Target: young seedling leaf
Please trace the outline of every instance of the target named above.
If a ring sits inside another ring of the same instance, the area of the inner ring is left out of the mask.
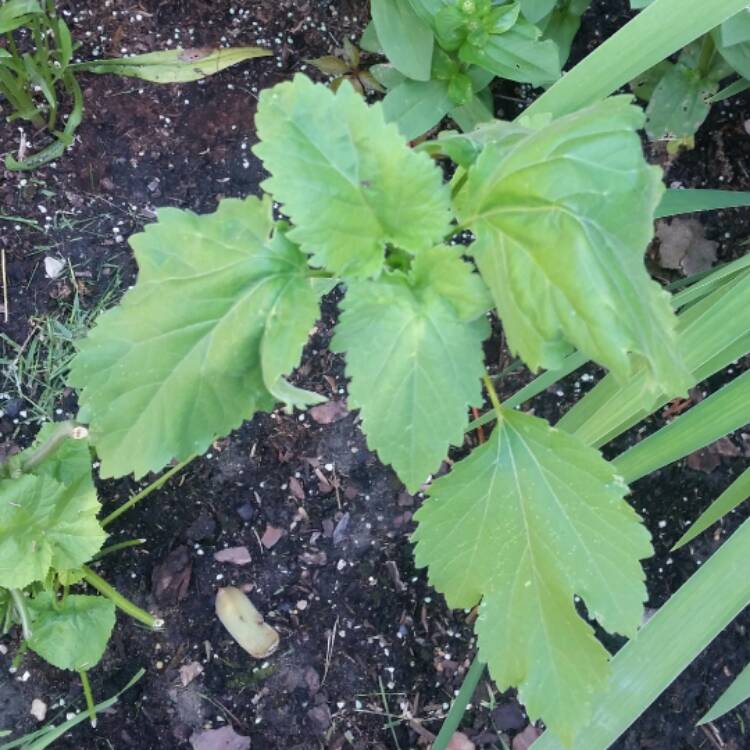
[[[345,82],[336,93],[298,74],[293,81],[283,83],[261,94],[256,124],[261,142],[254,149],[272,176],[263,185],[281,203],[295,225],[288,236],[313,255],[312,262],[337,273],[357,277],[377,276],[383,267],[387,243],[414,254],[440,241],[448,231],[450,219],[449,195],[440,172],[426,155],[410,151],[394,124],[386,125],[381,104],[370,106]]]
[[[271,56],[273,51],[257,47],[238,47],[236,48],[206,48],[166,50],[123,58],[116,58],[80,63],[71,67],[76,70],[100,74],[113,74],[137,78],[156,83],[179,83],[195,81],[215,74],[233,65],[255,58]]]
[[[648,533],[631,507],[622,499],[628,488],[599,453],[569,435],[528,414],[504,409],[492,437],[431,486],[429,497],[417,513],[416,556],[418,566],[428,566],[430,582],[445,595],[450,607],[463,608],[482,603],[478,625],[479,655],[502,690],[516,685],[532,720],[540,718],[569,744],[589,715],[591,702],[608,681],[608,655],[574,605],[574,595],[581,596],[591,614],[605,629],[633,637],[641,621],[646,592],[640,560],[653,554]]]
[[[279,399],[296,405],[319,402],[319,397],[292,388],[281,378],[295,366],[318,315],[318,280],[309,278],[305,256],[284,236],[284,225],[274,227],[269,206],[255,198],[224,200],[215,213],[203,216],[173,209],[159,211],[159,221],[131,239],[140,270],[138,282],[118,307],[104,314],[80,346],[71,368],[70,382],[81,388],[81,420],[90,423],[91,437],[102,463],[102,476],[140,475],[160,469],[173,459],[183,460],[206,449],[217,436],[227,434],[258,410],[270,410]]]
[[[473,316],[481,306],[472,309],[464,294],[473,286],[468,265],[462,282],[459,278],[453,290],[444,285],[445,297],[433,288],[422,284],[423,278],[411,283],[401,274],[351,284],[342,306],[343,312],[332,343],[333,350],[346,354],[346,373],[350,379],[348,407],[359,408],[369,447],[377,451],[382,461],[391,464],[408,489],[415,492],[448,454],[449,445],[462,445],[464,428],[468,422],[468,407],[482,404],[480,381],[483,371],[482,341],[490,332],[485,318],[463,323],[459,312]]]
[[[115,605],[104,596],[69,595],[56,603],[48,592],[41,592],[27,602],[31,620],[32,637],[28,641],[29,647],[51,664],[61,669],[84,671],[92,668],[99,662],[104,652],[115,623]]]
[[[106,537],[97,519],[100,506],[91,480],[66,486],[47,474],[36,475],[28,474],[17,478],[0,481],[0,586],[11,588],[22,588],[36,581],[43,581],[51,567],[64,570],[77,568],[99,551]]]
[[[653,235],[653,215],[663,192],[658,169],[645,163],[637,130],[643,124],[643,114],[623,96],[612,98],[520,137],[515,133],[500,145],[488,143],[471,169],[465,186],[456,199],[460,221],[472,229],[478,237],[470,249],[492,293],[511,347],[532,368],[558,369],[572,345],[611,370],[620,381],[629,378],[641,362],[645,363],[649,377],[647,391],[662,387],[677,396],[694,384],[677,351],[674,330],[676,320],[667,295],[648,275],[642,258]]]

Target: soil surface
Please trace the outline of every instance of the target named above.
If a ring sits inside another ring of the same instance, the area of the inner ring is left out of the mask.
[[[142,666],[147,675],[91,728],[85,723],[54,745],[61,748],[189,748],[202,730],[230,726],[258,749],[416,748],[429,745],[473,658],[472,613],[450,611],[414,565],[409,537],[420,496],[412,497],[367,448],[355,414],[347,412],[342,360],[327,350],[337,312],[337,292],[329,295],[296,381],[329,397],[333,405],[321,412],[260,415],[222,441],[113,526],[113,542],[143,537],[146,543],[103,559],[96,569],[128,597],[166,620],[164,629],[154,634],[122,615],[104,661],[90,674],[97,699],[114,694]],[[2,325],[3,358],[37,340],[43,316],[68,312],[74,300],[87,310],[114,299],[134,280],[136,271],[126,239],[154,217],[154,208],[171,205],[208,213],[222,197],[258,194],[264,174],[249,150],[256,140],[253,121],[258,92],[300,70],[316,75],[305,60],[334,52],[344,37],[357,38],[367,17],[367,1],[190,0],[92,1],[59,2],[84,58],[183,46],[263,44],[275,53],[198,83],[165,87],[111,76],[82,76],[87,111],[74,148],[52,165],[29,174],[0,173],[0,248],[7,258],[8,321]],[[665,469],[635,484],[631,499],[654,536],[658,554],[647,563],[651,609],[657,609],[745,518],[741,511],[679,553],[668,551],[689,523],[747,466],[750,438],[740,431],[727,446]],[[619,750],[695,750],[707,748],[746,749],[750,709],[743,707],[703,730],[693,725],[750,659],[749,615],[742,615],[617,743]],[[740,96],[715,107],[693,150],[668,160],[661,144],[648,145],[653,160],[667,167],[667,184],[750,190],[750,99]],[[0,681],[0,726],[21,734],[39,726],[29,712],[34,697],[48,704],[47,719],[58,719],[83,706],[79,681],[27,654],[15,672],[10,667],[18,642],[5,638]],[[484,678],[462,728],[478,748],[524,748],[534,731],[512,693],[501,694]],[[252,661],[231,639],[213,614],[216,589],[227,584],[242,587],[281,635],[281,648],[265,662]],[[13,392],[0,396],[0,452],[7,453],[27,445],[37,427],[33,387],[20,398]],[[718,261],[740,256],[750,232],[750,211],[727,211],[702,217],[707,237],[718,242]],[[585,18],[573,55],[580,58],[630,17],[624,1],[596,2]],[[581,371],[532,402],[537,413],[555,420],[591,385],[598,371]],[[100,484],[105,513],[124,501],[139,485],[127,480]],[[526,91],[499,86],[497,108],[509,117]],[[490,342],[492,366],[503,368],[510,360],[499,330]],[[244,546],[252,561],[242,565],[216,561],[217,552]],[[17,127],[0,128],[0,152],[15,152],[20,139]],[[66,392],[53,406],[55,419],[75,415],[75,396]],[[63,259],[70,269],[53,280],[45,275],[45,257]],[[501,397],[529,380],[524,371],[503,381]],[[617,453],[643,436],[636,430],[611,448]],[[658,267],[654,249],[651,269],[666,282],[676,276]],[[27,132],[33,148],[44,146],[43,136]],[[652,430],[670,416],[666,412],[646,427]]]

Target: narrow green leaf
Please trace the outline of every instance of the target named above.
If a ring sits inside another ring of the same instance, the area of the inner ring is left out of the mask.
[[[46,474],[37,475],[27,474],[17,478],[0,481],[0,586],[8,588],[22,588],[36,581],[44,581],[51,567],[63,570],[74,569],[89,560],[101,547],[106,537],[97,520],[100,506],[91,482],[85,487],[75,484],[67,487]]]
[[[469,171],[467,182],[455,201],[460,221],[473,230],[477,238],[471,249],[481,273],[492,292],[511,350],[518,353],[531,368],[558,369],[573,346],[612,370],[620,380],[626,380],[643,364],[649,373],[648,391],[664,387],[676,395],[693,385],[677,351],[674,332],[676,320],[666,293],[649,277],[642,258],[653,235],[653,213],[662,192],[659,170],[645,163],[636,129],[642,124],[642,112],[630,104],[630,97],[616,97],[520,136],[518,126],[504,144],[488,143]]]
[[[7,0],[0,8],[0,34],[8,33],[26,24],[33,15],[40,14],[44,12],[38,0]]]
[[[316,401],[300,392],[289,393],[280,377],[299,361],[307,336],[318,315],[316,280],[309,277],[305,256],[283,234],[284,226],[275,230],[268,205],[255,198],[223,200],[215,213],[203,216],[170,208],[159,211],[159,221],[131,239],[140,271],[137,285],[125,295],[120,305],[102,315],[88,337],[81,341],[71,369],[70,382],[80,388],[81,420],[90,424],[91,437],[102,463],[101,476],[141,475],[205,450],[216,437],[227,434],[259,410],[271,410],[278,398],[296,403]]]
[[[744,78],[750,78],[750,42],[746,42],[729,46],[724,46],[722,42],[720,28],[715,28],[712,33],[718,51],[721,56],[731,68]]]
[[[396,123],[403,136],[409,140],[413,140],[437,125],[453,106],[449,93],[447,81],[433,80],[425,82],[408,80],[391,89],[382,101],[383,111],[386,121]]]
[[[434,40],[432,31],[420,18],[409,3],[404,0],[371,0],[371,12],[378,39],[389,61],[401,72],[409,78],[419,81],[428,81],[430,77]]]
[[[718,288],[709,295],[680,314],[677,333],[678,347],[695,382],[700,382],[750,351],[750,306],[746,303],[750,292],[750,273],[745,271]],[[639,372],[627,383],[620,385],[609,374],[570,409],[557,424],[559,428],[578,435],[587,444],[600,446],[643,419],[670,400],[668,391],[651,395],[644,391],[644,372]]]
[[[256,123],[261,143],[253,148],[272,176],[263,185],[282,204],[296,226],[288,236],[313,255],[313,262],[334,272],[358,277],[377,276],[384,264],[384,249],[390,243],[414,254],[441,241],[450,228],[450,197],[439,170],[426,155],[411,151],[394,126],[385,123],[381,104],[369,106],[346,83],[335,93],[299,74],[292,80],[261,93]]]
[[[715,721],[731,711],[750,698],[750,665],[748,665],[737,677],[710,710],[699,720],[698,725],[703,725]]]
[[[27,602],[32,619],[32,636],[27,642],[30,648],[51,664],[61,669],[80,671],[91,669],[99,662],[103,655],[115,622],[115,605],[108,599],[101,596],[69,595],[63,600],[55,602],[49,593],[41,592]]]
[[[691,542],[711,526],[740,505],[750,496],[750,469],[747,469],[708,507],[682,537],[678,541],[672,549],[676,550]]]
[[[750,602],[750,578],[747,574],[747,551],[750,547],[750,521],[746,521],[730,539],[725,542],[640,630],[637,637],[626,644],[612,660],[612,675],[609,682],[596,699],[592,719],[578,735],[572,747],[550,730],[534,743],[533,750],[607,750],[628,727]]]
[[[704,211],[744,207],[750,206],[750,192],[719,190],[681,189],[668,189],[664,195],[655,213],[655,218],[665,218],[681,214]]]
[[[248,60],[273,55],[271,50],[259,47],[210,48],[166,50],[128,57],[99,60],[81,63],[71,66],[72,70],[101,74],[114,74],[122,76],[133,77],[156,83],[178,83],[196,81],[215,74],[229,67]]]
[[[408,489],[414,493],[447,455],[450,445],[462,445],[469,408],[483,403],[480,380],[484,371],[482,341],[489,333],[489,325],[484,317],[468,323],[460,319],[457,309],[466,310],[468,304],[459,288],[453,305],[431,286],[421,284],[421,278],[410,282],[401,274],[385,276],[381,280],[351,283],[342,306],[343,311],[331,345],[333,350],[346,354],[346,371],[349,378],[349,406],[359,409],[369,447],[376,450],[384,463],[391,464]]]
[[[609,631],[633,635],[640,624],[646,592],[639,560],[652,554],[648,532],[623,497],[628,489],[601,455],[571,436],[526,413],[504,409],[492,437],[430,486],[429,497],[417,513],[416,556],[418,567],[428,566],[430,583],[443,593],[451,607],[472,607],[482,600],[477,629],[480,657],[501,689],[516,685],[532,720],[539,718],[569,741],[581,724],[588,720],[590,704],[606,685],[608,654],[574,606],[574,594],[581,596],[596,619]]]
[[[709,5],[703,0],[656,0],[652,4],[597,48],[541,96],[526,110],[525,114],[549,113],[556,117],[577,111],[609,95],[644,72],[744,8],[748,0],[713,0]]]
[[[614,464],[627,481],[631,482],[710,444],[750,422],[750,372],[746,372],[655,433],[635,445],[615,460]]]
[[[750,88],[750,81],[744,78],[740,78],[722,89],[712,96],[707,99],[708,104],[712,104],[717,103],[745,92]]]

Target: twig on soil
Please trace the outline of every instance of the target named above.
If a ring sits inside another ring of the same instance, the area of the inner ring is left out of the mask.
[[[721,737],[717,729],[713,723],[708,723],[710,724],[700,726],[701,731],[703,732],[711,744],[718,750],[725,750],[726,746]]]
[[[333,627],[328,638],[327,643],[326,654],[324,666],[324,673],[321,682],[321,687],[324,685],[330,668],[332,654],[336,638],[336,634],[339,622],[339,617],[337,616]]]
[[[2,277],[3,293],[3,309],[4,321],[7,325],[9,321],[9,301],[7,277],[5,248],[0,249],[0,261]]]

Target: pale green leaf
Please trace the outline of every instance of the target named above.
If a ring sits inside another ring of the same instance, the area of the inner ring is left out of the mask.
[[[558,48],[552,40],[541,40],[539,30],[524,19],[520,19],[509,31],[502,34],[491,34],[484,44],[478,46],[467,42],[459,49],[459,56],[465,62],[482,67],[500,77],[519,82],[527,82],[537,85],[553,82],[560,76],[560,60]]]
[[[428,499],[417,513],[416,564],[429,567],[429,579],[453,607],[471,607],[483,599],[478,627],[479,653],[502,690],[515,685],[533,721],[541,716],[554,731],[570,740],[589,714],[590,703],[606,683],[608,654],[586,622],[575,612],[574,595],[582,597],[590,612],[607,630],[633,636],[640,624],[646,592],[639,560],[652,554],[648,532],[623,497],[628,489],[600,454],[569,435],[528,414],[504,409],[492,437],[431,486]]]
[[[655,215],[657,219],[686,213],[722,209],[744,207],[750,206],[750,192],[721,190],[681,189],[668,189],[664,195]]]
[[[716,28],[712,33],[719,52],[722,58],[738,73],[744,78],[750,78],[750,42],[745,42],[728,46],[722,44],[720,29]]]
[[[748,665],[735,679],[709,711],[698,721],[698,725],[703,725],[714,721],[720,718],[749,699],[750,699],[750,665]]]
[[[448,90],[448,82],[437,80],[425,82],[406,80],[388,92],[382,102],[383,112],[387,121],[395,123],[405,138],[412,140],[425,133],[439,123],[453,106]]]
[[[122,76],[133,77],[156,83],[178,83],[194,81],[210,76],[238,63],[251,59],[274,55],[271,50],[258,47],[209,48],[165,50],[122,58],[105,59],[81,63],[71,66],[75,70],[101,74],[114,74]]]
[[[56,603],[48,592],[41,592],[27,602],[31,618],[32,637],[27,641],[29,647],[51,664],[61,669],[84,671],[93,668],[102,657],[115,623],[115,605],[108,599],[101,596],[69,595]]]
[[[605,366],[624,381],[643,363],[648,373],[647,391],[663,387],[677,395],[694,384],[677,353],[674,329],[676,322],[667,294],[648,275],[642,258],[653,235],[653,214],[663,192],[658,169],[645,163],[637,130],[642,123],[642,112],[630,104],[630,97],[614,97],[519,138],[517,125],[501,146],[490,142],[470,169],[468,179],[456,202],[461,222],[473,230],[477,238],[471,249],[482,275],[491,290],[511,348],[532,368],[557,369],[573,346]]]
[[[680,64],[671,66],[656,86],[651,96],[646,112],[646,132],[652,140],[667,139],[680,139],[693,136],[708,116],[710,109],[706,99],[718,91],[718,83],[702,79],[697,72]]]
[[[720,26],[720,39],[722,47],[728,47],[750,41],[750,9],[746,9],[727,20]]]
[[[712,503],[690,527],[688,531],[682,536],[674,546],[673,550],[678,549],[691,542],[711,526],[740,505],[750,496],[750,469],[747,469]]]
[[[343,312],[332,342],[332,350],[346,354],[346,372],[349,379],[349,407],[359,409],[369,447],[377,451],[382,461],[393,466],[399,477],[410,491],[415,492],[447,455],[449,446],[463,443],[469,407],[482,404],[480,380],[484,371],[482,341],[490,332],[485,318],[463,323],[452,304],[432,288],[421,284],[412,285],[402,274],[394,274],[378,280],[352,283],[342,304]],[[463,294],[472,282],[465,279],[463,284],[456,284],[453,302],[458,309],[467,309]]]
[[[437,246],[418,255],[414,261],[411,274],[414,285],[419,289],[430,290],[450,303],[454,308],[461,320],[469,321],[480,317],[492,307],[492,301],[489,291],[481,278],[467,262],[462,259],[460,247]]]
[[[71,369],[70,382],[80,388],[81,420],[88,422],[104,476],[140,475],[163,468],[171,459],[183,460],[206,449],[216,437],[227,434],[259,410],[271,410],[278,398],[290,398],[293,403],[317,401],[287,387],[281,377],[296,364],[318,315],[316,280],[309,277],[305,257],[283,234],[283,226],[274,232],[269,206],[254,198],[224,200],[215,213],[203,216],[170,208],[159,212],[159,221],[131,239],[140,270],[138,282],[118,307],[106,312],[81,344]]]
[[[427,81],[430,77],[434,40],[433,34],[429,26],[420,17],[426,12],[426,8],[420,8],[420,14],[416,13],[411,4],[405,0],[371,0],[371,12],[378,39],[388,59],[402,73],[412,79],[419,81]]]
[[[55,480],[52,476],[27,474],[17,478],[0,481],[0,586],[8,588],[22,588],[35,581],[44,581],[50,569],[73,569],[88,561],[101,547],[106,537],[97,519],[100,506],[90,479],[87,486],[75,483],[68,487]]]
[[[288,236],[313,256],[312,262],[340,274],[362,277],[378,275],[383,266],[385,245],[392,244],[414,254],[437,243],[448,233],[450,218],[450,199],[439,170],[426,155],[411,151],[394,124],[386,124],[381,104],[370,106],[346,83],[335,93],[299,74],[293,81],[283,83],[261,94],[256,124],[261,142],[254,149],[272,176],[263,185],[282,204],[296,226]]]
[[[520,0],[521,11],[528,21],[535,24],[550,14],[554,9],[556,4],[556,0]]]

